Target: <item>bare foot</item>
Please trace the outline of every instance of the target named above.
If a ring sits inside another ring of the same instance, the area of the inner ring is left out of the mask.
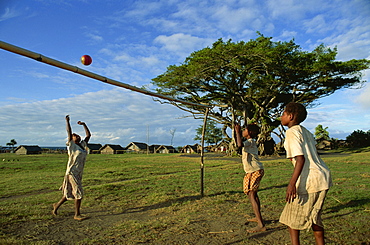
[[[262,232],[266,231],[266,227],[264,225],[263,227],[255,226],[257,227],[247,230],[247,232],[251,233]]]
[[[52,213],[55,217],[57,214],[57,210],[56,205],[58,204],[54,203],[53,205],[53,209]]]
[[[80,215],[76,216],[74,216],[74,219],[77,220],[81,221],[87,219],[88,219],[88,217]]]

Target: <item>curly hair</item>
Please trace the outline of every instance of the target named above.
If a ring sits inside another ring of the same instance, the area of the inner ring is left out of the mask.
[[[260,132],[260,127],[258,125],[254,124],[248,124],[245,129],[248,130],[249,134],[251,137],[252,138],[256,138]]]
[[[285,108],[285,112],[286,112],[289,114],[293,114],[297,121],[299,123],[303,122],[307,117],[307,112],[306,108],[302,104],[294,102],[291,102],[287,104]]]

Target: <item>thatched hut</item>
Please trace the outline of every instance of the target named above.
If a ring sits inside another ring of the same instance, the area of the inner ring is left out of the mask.
[[[105,145],[104,146],[99,149],[101,150],[99,150],[101,154],[123,154],[125,152],[125,148],[119,145],[107,144]]]
[[[126,150],[129,151],[139,153],[145,153],[149,150],[150,152],[150,150],[148,146],[146,143],[134,142],[129,143],[126,147]]]
[[[158,147],[155,151],[155,153],[177,153],[177,150],[172,146],[168,146],[162,145]]]
[[[200,153],[201,151],[201,146],[199,144],[195,144],[193,145],[187,145],[185,146],[181,149],[181,153]]]
[[[87,144],[87,146],[89,154],[100,154],[100,150],[102,147],[102,145],[100,144],[89,144],[91,143]]]
[[[42,153],[42,149],[39,146],[35,145],[29,145],[31,146],[25,145],[20,145],[15,149],[15,153],[18,155],[25,155],[36,154],[40,154]]]

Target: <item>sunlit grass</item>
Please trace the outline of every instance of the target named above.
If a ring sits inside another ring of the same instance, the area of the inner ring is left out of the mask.
[[[81,228],[83,233],[95,234],[74,243],[89,244],[102,244],[117,243],[134,244],[156,242],[156,244],[194,244],[198,241],[215,238],[210,232],[220,229],[232,230],[230,237],[237,237],[240,244],[258,244],[257,240],[244,234],[243,225],[246,218],[252,216],[252,210],[242,189],[243,170],[239,158],[230,159],[226,157],[206,158],[205,164],[204,197],[200,197],[200,157],[185,157],[178,154],[150,155],[124,154],[122,155],[89,155],[86,163],[83,182],[86,195],[83,201],[82,211],[92,216],[96,214],[114,218],[119,216],[107,227],[91,222]],[[51,238],[42,238],[37,229],[50,233],[57,224],[50,216],[51,206],[62,196],[58,189],[62,182],[67,160],[67,155],[56,155],[17,156],[13,154],[0,154],[5,161],[0,162],[0,243],[11,244],[15,241],[26,244],[38,241],[38,244],[59,244]],[[370,175],[370,152],[323,158],[332,171],[334,184],[328,194],[323,213],[329,244],[360,244],[360,242],[370,242],[368,227],[363,225],[370,217],[369,179]],[[291,163],[284,159],[264,161],[266,175],[262,180],[259,192],[262,208],[262,213],[272,231],[264,237],[266,244],[275,241],[276,236],[287,239],[286,229],[277,222],[284,205],[285,189],[293,169]],[[11,227],[27,225],[30,221],[40,226],[23,236]],[[73,214],[73,202],[67,202],[60,210],[61,219],[70,219]],[[312,244],[312,233],[302,232],[302,244]]]

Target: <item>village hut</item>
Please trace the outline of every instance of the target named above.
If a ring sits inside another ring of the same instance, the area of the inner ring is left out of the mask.
[[[181,153],[200,153],[201,149],[201,146],[199,144],[195,144],[193,145],[188,145],[184,146],[181,150]]]
[[[177,150],[172,146],[168,146],[162,145],[158,147],[155,151],[155,153],[177,153]]]
[[[142,153],[146,153],[148,152],[148,148],[149,148],[147,144],[145,143],[136,142],[132,142],[130,143],[126,146],[126,150],[130,152]],[[149,150],[150,152],[150,149]]]
[[[125,148],[119,145],[107,144],[105,145],[104,146],[99,149],[101,150],[99,150],[101,154],[123,154],[125,152]]]
[[[328,140],[321,140],[316,146],[317,149],[320,150],[330,150],[332,147],[332,143]]]
[[[87,144],[88,152],[90,154],[100,154],[100,150],[102,147],[102,145],[100,144],[89,144],[91,143]]]
[[[152,153],[156,153],[157,152],[157,148],[158,150],[161,146],[162,145],[152,144],[154,145],[150,145],[149,148],[149,152]]]
[[[42,153],[42,149],[39,146],[35,145],[27,146],[29,145],[21,145],[16,148],[15,153],[18,155],[25,155],[36,154],[40,154]]]
[[[216,145],[212,146],[209,150],[209,151],[216,152],[226,153],[228,151],[229,147],[229,142],[228,142],[224,140],[221,141],[221,142]]]

